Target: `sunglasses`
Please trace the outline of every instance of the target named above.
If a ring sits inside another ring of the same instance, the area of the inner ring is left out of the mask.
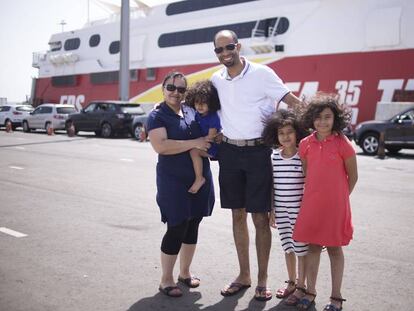
[[[218,54],[222,53],[224,50],[225,48],[228,51],[232,51],[236,48],[237,44],[233,43],[232,43],[230,44],[229,44],[223,47],[216,47],[214,50],[215,53]]]
[[[177,92],[183,94],[186,92],[186,87],[178,87],[173,84],[167,84],[165,87],[167,91],[174,92],[175,90],[179,91]]]

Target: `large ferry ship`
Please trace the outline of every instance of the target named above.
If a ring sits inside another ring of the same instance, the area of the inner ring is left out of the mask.
[[[242,45],[241,54],[251,60],[268,65],[282,78],[291,90],[299,97],[311,95],[318,91],[336,92],[353,111],[353,124],[375,117],[378,102],[414,101],[414,2],[410,0],[248,0],[187,0],[151,7],[142,6],[131,13],[130,26],[130,95],[130,100],[139,103],[156,103],[162,99],[161,82],[167,71],[176,70],[184,72],[191,82],[211,76],[220,66],[214,53],[212,40],[216,32],[223,29],[230,29],[236,32]],[[120,36],[120,15],[114,15],[107,19],[88,23],[81,29],[54,34],[50,38],[48,51],[33,53],[33,64],[39,71],[38,78],[33,79],[32,100],[35,106],[45,102],[69,103],[81,108],[91,100],[118,99]]]

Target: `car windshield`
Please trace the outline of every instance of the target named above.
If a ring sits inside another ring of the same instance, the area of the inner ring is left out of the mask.
[[[76,112],[76,109],[73,107],[58,107],[57,109],[57,113],[60,114],[68,114]]]
[[[143,109],[140,105],[136,104],[124,104],[120,105],[120,107],[123,113],[137,114],[143,114],[145,113]]]
[[[19,106],[15,108],[17,109],[15,110],[20,111],[25,111],[30,112],[34,110],[34,108],[30,106]]]

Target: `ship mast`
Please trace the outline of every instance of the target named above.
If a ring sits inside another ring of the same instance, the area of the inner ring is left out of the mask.
[[[129,5],[129,0],[122,0],[121,11],[121,20],[120,50],[120,60],[119,83],[119,99],[125,101],[129,101],[129,26],[130,22]]]

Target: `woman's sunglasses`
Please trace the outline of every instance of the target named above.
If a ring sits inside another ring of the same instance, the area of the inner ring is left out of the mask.
[[[183,94],[186,92],[186,87],[178,87],[173,84],[167,84],[165,87],[168,91],[173,92],[176,90],[180,93]]]
[[[229,51],[233,51],[236,47],[238,45],[234,43],[230,43],[232,44],[229,44],[223,47],[216,47],[214,50],[215,53],[218,54],[222,53],[224,50],[225,49]]]

